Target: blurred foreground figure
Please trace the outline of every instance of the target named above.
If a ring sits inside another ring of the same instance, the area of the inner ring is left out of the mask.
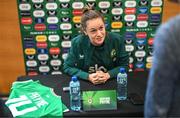
[[[145,111],[144,113],[145,117],[161,117],[180,116],[180,15],[178,15],[170,20],[166,23],[161,25],[157,31],[155,36],[154,49],[153,63],[150,72],[149,77],[146,94],[145,107]]]

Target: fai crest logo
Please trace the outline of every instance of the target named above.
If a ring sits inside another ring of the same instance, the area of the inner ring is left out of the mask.
[[[116,61],[116,57],[117,53],[115,49],[112,49],[111,54],[111,58],[114,60],[112,61]]]

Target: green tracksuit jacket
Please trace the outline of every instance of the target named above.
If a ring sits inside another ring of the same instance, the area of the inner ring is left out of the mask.
[[[64,62],[63,67],[64,73],[68,73],[67,74],[72,76],[76,76],[82,79],[88,79],[89,73],[93,73],[99,70],[110,73],[110,78],[116,78],[117,73],[119,72],[119,68],[122,67],[128,68],[129,57],[127,52],[125,51],[125,47],[123,39],[120,38],[120,35],[113,33],[107,32],[104,43],[102,46],[93,46],[90,41],[89,37],[84,35],[80,35],[74,38],[71,43],[72,45],[70,49],[67,57],[65,61]]]

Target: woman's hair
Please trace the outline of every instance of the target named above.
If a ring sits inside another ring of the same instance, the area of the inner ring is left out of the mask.
[[[105,23],[103,15],[98,11],[94,10],[90,7],[89,6],[85,6],[83,10],[83,14],[81,18],[81,33],[85,34],[84,33],[84,29],[85,30],[87,26],[86,22],[89,20],[96,19],[97,18],[101,18],[104,23]]]

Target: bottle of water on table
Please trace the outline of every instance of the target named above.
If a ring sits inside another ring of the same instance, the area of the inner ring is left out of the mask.
[[[80,87],[80,83],[77,78],[78,77],[74,76],[71,78],[70,84],[69,82],[70,92],[70,104],[71,110],[76,111],[80,111],[81,107],[81,100]]]
[[[126,100],[127,98],[127,74],[125,70],[125,68],[120,68],[119,72],[117,76],[117,99],[120,100]]]

